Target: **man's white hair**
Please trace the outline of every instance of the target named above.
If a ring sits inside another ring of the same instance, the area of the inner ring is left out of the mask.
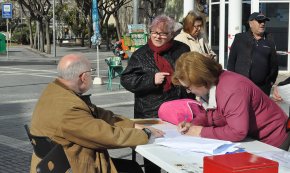
[[[69,66],[64,67],[59,64],[58,64],[57,68],[58,76],[59,77],[66,80],[73,80],[78,79],[80,74],[88,70],[89,70],[90,67],[87,59],[81,56],[79,56],[79,59],[72,62],[68,65]]]

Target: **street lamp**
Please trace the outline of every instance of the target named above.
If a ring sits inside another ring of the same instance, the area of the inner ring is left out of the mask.
[[[54,58],[56,58],[56,45],[55,30],[55,0],[53,0],[53,44],[54,54]]]

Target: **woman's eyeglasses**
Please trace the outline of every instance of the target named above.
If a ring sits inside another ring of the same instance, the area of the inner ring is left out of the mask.
[[[159,36],[163,38],[166,38],[169,34],[170,33],[164,32],[158,32],[152,31],[149,33],[153,36]]]
[[[194,25],[192,26],[196,29],[201,29],[202,27],[202,25]]]

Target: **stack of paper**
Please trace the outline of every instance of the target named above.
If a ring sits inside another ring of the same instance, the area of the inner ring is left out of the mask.
[[[233,143],[229,141],[227,141],[212,139],[197,137],[187,136],[183,135],[181,136],[170,138],[163,138],[155,139],[154,143],[160,145],[172,148],[189,151],[205,153],[213,155],[220,154],[224,154],[228,152],[232,152],[236,150],[237,150],[237,146],[241,144],[237,143]]]
[[[149,142],[164,146],[180,150],[197,152],[209,154],[211,155],[224,154],[228,152],[233,152],[237,150],[237,146],[241,144],[239,143],[233,143],[229,141],[225,141],[221,140],[205,138],[183,135],[177,131],[177,127],[173,125],[168,123],[163,123],[165,124],[158,124],[151,126],[153,127],[161,130],[165,132],[164,138],[156,138]]]

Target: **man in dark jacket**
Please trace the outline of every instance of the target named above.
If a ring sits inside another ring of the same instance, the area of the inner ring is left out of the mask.
[[[229,57],[227,68],[230,72],[231,71],[238,73],[247,77],[255,83],[265,94],[270,95],[270,93],[272,86],[275,82],[278,74],[278,63],[276,55],[276,48],[272,35],[265,32],[265,27],[266,21],[269,21],[269,18],[265,17],[262,13],[255,12],[250,15],[249,20],[250,30],[244,33],[240,33],[236,35],[231,47]]]

